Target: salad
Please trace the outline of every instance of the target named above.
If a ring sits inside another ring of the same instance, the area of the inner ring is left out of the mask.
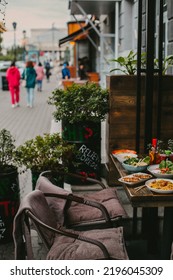
[[[160,172],[163,174],[173,174],[173,162],[169,160],[162,160],[159,165]]]
[[[140,158],[142,159],[136,158],[130,158],[124,161],[124,163],[129,165],[136,166],[142,166],[149,165],[150,161],[150,157],[148,156],[144,157],[146,158]]]

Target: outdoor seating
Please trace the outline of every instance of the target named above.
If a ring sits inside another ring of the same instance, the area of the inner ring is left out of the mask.
[[[97,228],[101,228],[116,227],[120,225],[122,217],[127,217],[127,215],[117,196],[116,188],[107,188],[101,181],[95,180],[104,189],[87,194],[81,195],[76,195],[51,183],[46,177],[40,176],[38,180],[36,185],[36,189],[42,191],[46,197],[48,204],[57,217],[59,222],[66,227],[81,230]],[[94,180],[89,178],[88,178],[88,180]]]
[[[21,203],[17,214],[14,220],[14,228],[13,233],[15,249],[15,260],[28,259],[34,259],[33,251],[32,247],[31,226],[35,228],[42,240],[48,251],[46,259],[53,260],[77,260],[108,259],[116,259],[121,260],[128,259],[127,251],[126,250],[123,235],[123,227],[102,229],[98,229],[86,231],[75,231],[64,228],[61,224],[62,220],[58,221],[56,213],[52,211],[48,204],[44,195],[41,191],[35,190],[25,196]]]

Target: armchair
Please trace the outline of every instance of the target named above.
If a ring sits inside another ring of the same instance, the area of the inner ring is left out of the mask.
[[[15,217],[14,222],[13,233],[15,249],[15,259],[34,259],[32,247],[30,228],[31,223],[40,236],[48,251],[46,259],[53,260],[77,260],[112,259],[128,259],[128,257],[124,242],[123,233],[123,229],[122,227],[102,229],[97,229],[86,231],[76,231],[67,229],[62,226],[60,221],[57,218],[56,213],[51,210],[43,193],[39,190],[35,190],[25,196],[20,205],[18,212]]]
[[[99,228],[117,227],[121,222],[122,217],[127,217],[127,215],[117,196],[116,188],[106,188],[102,182],[101,185],[103,189],[90,194],[80,195],[75,195],[53,184],[44,176],[40,176],[38,180],[36,185],[36,189],[43,192],[50,208],[56,215],[61,224],[68,228],[80,230]]]

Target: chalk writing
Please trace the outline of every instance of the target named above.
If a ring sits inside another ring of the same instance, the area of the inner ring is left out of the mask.
[[[90,148],[83,144],[79,149],[79,153],[76,157],[82,162],[83,162],[87,165],[95,170],[98,168],[98,165],[100,161],[98,154],[90,149]]]

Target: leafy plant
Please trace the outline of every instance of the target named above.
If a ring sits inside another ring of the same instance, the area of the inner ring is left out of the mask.
[[[69,123],[73,123],[83,121],[88,121],[99,122],[105,119],[106,115],[108,112],[108,89],[103,89],[99,86],[93,83],[88,83],[85,85],[79,85],[74,83],[73,85],[64,90],[58,88],[53,91],[51,96],[48,101],[48,103],[55,106],[56,110],[53,114],[56,121],[65,120],[69,122]]]
[[[15,166],[16,162],[15,163],[15,158],[14,153],[16,148],[14,142],[15,144],[15,140],[11,134],[10,131],[6,130],[7,129],[2,129],[0,132],[0,171],[2,172],[8,169],[12,166]]]
[[[115,68],[109,71],[112,72],[117,70],[122,72],[127,75],[135,75],[137,72],[137,52],[134,52],[132,49],[126,57],[121,56],[116,59],[111,60],[112,62],[116,62],[118,63],[120,67],[119,68]],[[165,75],[168,68],[172,66],[173,66],[173,55],[168,55],[170,56],[165,57],[162,64],[162,74]],[[141,68],[144,69],[146,68],[146,52],[142,52],[144,53],[141,53]],[[159,60],[156,58],[154,58],[154,68],[157,69],[158,69],[159,65]]]
[[[137,53],[135,53],[132,49],[127,56],[121,56],[116,59],[110,60],[113,62],[117,62],[120,66],[120,68],[115,68],[110,71],[111,72],[118,70],[128,75],[132,75],[136,74],[137,68]]]
[[[162,69],[162,74],[165,75],[168,68],[172,66],[173,66],[173,55],[170,55],[166,57],[165,58],[163,61],[163,66],[162,64],[163,71]],[[155,68],[158,68],[159,66],[159,61],[160,60],[156,59],[154,61]]]
[[[68,166],[71,161],[71,156],[75,151],[75,146],[67,143],[62,139],[58,133],[52,134],[44,134],[44,136],[36,136],[34,139],[28,140],[22,145],[17,148],[15,153],[16,155],[16,159],[20,167],[25,166],[26,169],[30,169],[35,171],[40,172],[48,170],[60,172],[64,172],[68,171]]]

